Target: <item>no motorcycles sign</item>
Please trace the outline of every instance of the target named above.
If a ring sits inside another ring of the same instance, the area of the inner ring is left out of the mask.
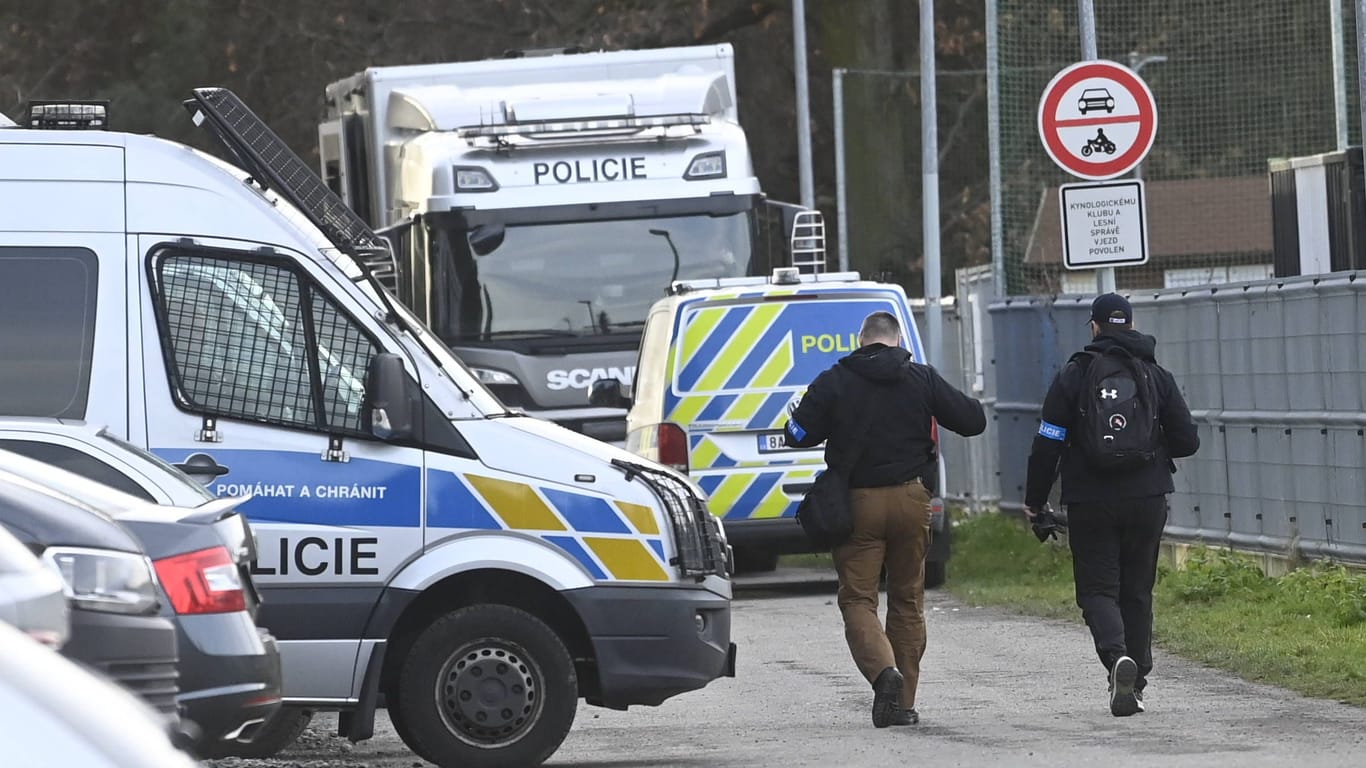
[[[1038,111],[1038,129],[1044,147],[1055,163],[1072,175],[1091,180],[1111,179],[1133,170],[1149,152],[1155,139],[1157,119],[1155,101],[1147,85],[1131,69],[1110,61],[1084,61],[1060,71],[1045,88]]]

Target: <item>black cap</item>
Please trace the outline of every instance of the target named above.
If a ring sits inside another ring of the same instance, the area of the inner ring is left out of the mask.
[[[1132,324],[1133,318],[1132,308],[1128,300],[1115,293],[1107,293],[1098,297],[1093,301],[1091,309],[1091,320],[1103,327],[1107,327]]]

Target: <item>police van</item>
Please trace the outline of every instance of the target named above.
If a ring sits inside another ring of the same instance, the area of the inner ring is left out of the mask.
[[[690,475],[708,495],[711,512],[723,521],[740,570],[772,570],[779,554],[810,551],[794,513],[804,493],[824,467],[823,448],[789,449],[782,438],[788,407],[821,372],[858,348],[857,333],[867,314],[885,310],[898,318],[914,361],[925,363],[924,352],[908,301],[900,286],[860,280],[858,273],[802,273],[791,267],[775,269],[771,277],[679,282],[649,310],[636,375],[628,390],[621,381],[605,380],[595,383],[590,395],[600,402],[629,404],[627,449]],[[942,583],[950,549],[942,497],[933,500],[932,530],[936,533],[927,558],[926,584],[933,587]],[[938,489],[944,488],[944,468],[940,460]]]
[[[556,750],[572,723],[579,699],[612,708],[654,704],[733,672],[727,544],[695,485],[668,469],[545,421],[510,411],[362,267],[386,246],[235,95],[222,89],[198,89],[186,104],[197,122],[225,145],[236,166],[156,137],[109,132],[104,104],[33,104],[22,128],[5,119],[0,137],[0,281],[0,414],[95,421],[201,480],[217,495],[254,495],[244,507],[258,538],[254,575],[264,600],[257,620],[279,637],[287,705],[340,712],[340,732],[354,740],[371,736],[375,707],[386,706],[398,734],[420,756],[443,766],[536,765]]]

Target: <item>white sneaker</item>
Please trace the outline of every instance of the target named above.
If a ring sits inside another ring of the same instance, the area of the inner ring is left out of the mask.
[[[1110,707],[1112,714],[1117,717],[1126,717],[1144,711],[1140,698],[1136,694],[1135,685],[1137,678],[1137,665],[1129,656],[1121,656],[1116,662],[1111,672],[1110,681]]]

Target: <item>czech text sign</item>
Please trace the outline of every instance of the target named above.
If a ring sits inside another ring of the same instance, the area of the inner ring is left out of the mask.
[[[1062,222],[1064,266],[1074,270],[1145,264],[1148,260],[1147,223],[1142,181],[1125,180],[1116,182],[1063,185],[1060,189],[1060,205]]]

